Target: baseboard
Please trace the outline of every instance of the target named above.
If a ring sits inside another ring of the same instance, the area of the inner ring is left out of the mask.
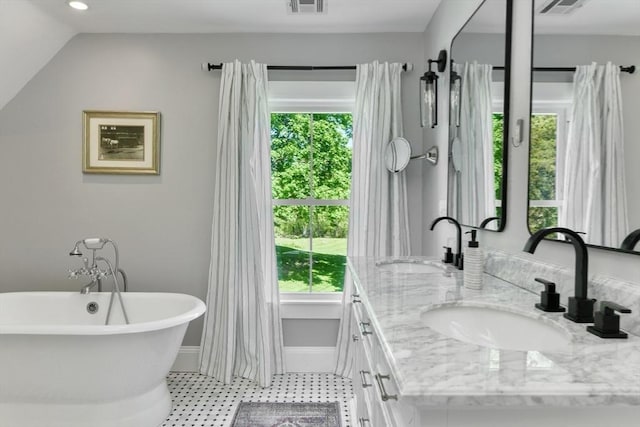
[[[336,363],[336,347],[285,347],[285,360],[287,372],[299,372],[328,373],[334,372]]]
[[[179,372],[197,372],[199,369],[199,360],[200,346],[182,346],[179,351],[175,361],[170,371]]]
[[[336,347],[285,347],[285,361],[288,372],[300,372],[329,373],[334,371],[336,360]],[[182,346],[179,351],[171,370],[175,372],[197,372],[199,369],[199,346]]]

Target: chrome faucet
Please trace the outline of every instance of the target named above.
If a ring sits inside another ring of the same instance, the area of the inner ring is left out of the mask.
[[[81,257],[82,253],[79,248],[80,244],[92,251],[92,259],[91,266],[87,257],[82,258],[83,263],[83,267],[75,270],[69,270],[69,278],[76,278],[79,276],[87,276],[91,278],[91,282],[81,288],[80,294],[89,294],[91,289],[97,285],[100,292],[102,280],[108,276],[113,277],[113,285],[107,314],[105,324],[109,324],[110,317],[115,296],[117,295],[124,317],[126,323],[129,324],[128,318],[121,295],[117,277],[118,272],[122,275],[124,286],[124,291],[127,291],[127,278],[125,273],[119,267],[119,255],[117,245],[112,240],[104,238],[87,238],[77,242],[69,255]],[[115,268],[108,259],[96,255],[96,251],[103,249],[107,243],[112,245],[115,255]],[[100,269],[97,262],[102,262],[106,265],[107,269]]]
[[[113,269],[113,273],[120,273],[123,279],[123,291],[126,292],[128,287],[127,278],[125,273],[119,266],[119,253],[117,245],[111,239],[103,238],[87,238],[82,240],[77,241],[69,255],[72,256],[82,257],[83,253],[80,250],[80,245],[82,245],[87,249],[92,251],[92,261],[90,266],[88,258],[84,257],[82,259],[83,263],[83,267],[75,270],[69,270],[69,278],[76,278],[79,276],[87,276],[91,278],[91,282],[81,288],[81,293],[85,294],[89,293],[91,289],[97,285],[98,291],[102,292],[102,280],[112,273],[107,270],[100,269],[97,263],[99,260],[107,261],[103,258],[96,256],[96,251],[103,249],[106,244],[110,244],[113,248],[115,257],[115,265]]]
[[[456,225],[457,234],[456,251],[453,255],[453,262],[456,267],[461,270],[463,269],[463,260],[461,247],[462,233],[461,227],[458,221],[452,217],[446,216],[442,216],[434,219],[430,226],[430,230],[433,230],[436,224],[442,220],[448,220],[452,224]]]
[[[532,254],[534,253],[540,241],[546,236],[553,233],[561,233],[565,235],[573,246],[575,251],[575,277],[574,296],[568,298],[568,311],[563,315],[567,318],[577,323],[590,323],[594,322],[594,304],[596,300],[587,298],[588,290],[588,251],[585,243],[578,233],[567,228],[561,227],[551,227],[542,229],[531,235],[525,244],[523,250]]]

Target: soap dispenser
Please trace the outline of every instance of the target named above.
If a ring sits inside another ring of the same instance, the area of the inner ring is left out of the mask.
[[[471,239],[468,243],[468,247],[466,248],[464,257],[465,261],[464,276],[463,280],[465,288],[478,290],[482,288],[483,284],[483,280],[484,258],[482,250],[479,246],[479,243],[476,239],[477,230],[474,229],[464,234],[471,234]]]

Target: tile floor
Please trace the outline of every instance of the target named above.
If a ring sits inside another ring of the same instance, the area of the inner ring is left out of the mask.
[[[350,380],[330,374],[307,373],[275,375],[271,387],[263,389],[248,380],[237,378],[229,385],[225,385],[212,378],[195,373],[171,372],[167,379],[173,402],[173,410],[161,427],[230,427],[239,401],[270,402],[324,402],[339,401],[343,427],[351,427],[349,404],[353,392]]]

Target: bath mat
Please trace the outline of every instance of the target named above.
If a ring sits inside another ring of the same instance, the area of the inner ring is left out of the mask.
[[[240,402],[231,427],[341,427],[338,402],[318,403],[299,403],[263,402]]]

